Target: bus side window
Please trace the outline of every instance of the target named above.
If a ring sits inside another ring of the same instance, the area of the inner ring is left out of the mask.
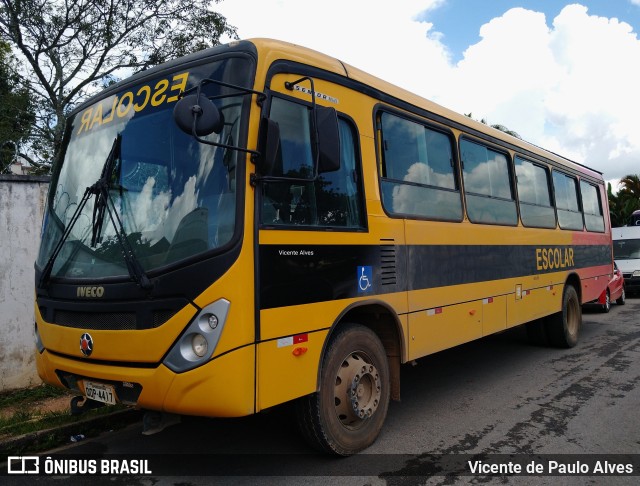
[[[462,221],[462,209],[460,195],[456,182],[451,137],[445,133],[431,129],[419,123],[384,112],[379,115],[381,143],[383,148],[381,174],[381,188],[383,204],[387,212],[394,215],[453,221]]]
[[[339,118],[339,131],[341,146],[341,165],[339,170],[330,172],[321,173],[315,181],[311,180],[313,173],[313,155],[311,129],[311,108],[306,105],[274,97],[271,106],[270,118],[279,124],[280,132],[280,152],[275,166],[270,176],[290,177],[298,180],[265,181],[262,185],[261,223],[266,226],[282,226],[287,225],[360,229],[364,227],[364,208],[361,181],[359,157],[354,130],[351,124],[343,118]]]
[[[554,170],[553,173],[553,180],[556,206],[560,228],[568,230],[583,230],[583,217],[579,207],[577,186],[577,182],[576,178]]]
[[[595,185],[589,183],[581,180],[580,183],[580,187],[582,199],[582,205],[584,213],[585,226],[588,231],[600,232],[604,232],[604,219],[602,211],[602,206],[598,189]]]
[[[517,225],[517,211],[510,180],[510,175],[508,159],[504,153],[495,151],[484,145],[463,139],[460,143],[463,168],[463,174],[465,197],[467,205],[467,213],[471,222],[478,223],[513,225]]]
[[[515,167],[517,178],[518,199],[520,204],[520,212],[523,225],[529,227],[556,228],[556,221],[555,212],[550,193],[549,176],[549,172],[547,168],[516,156],[515,159]]]

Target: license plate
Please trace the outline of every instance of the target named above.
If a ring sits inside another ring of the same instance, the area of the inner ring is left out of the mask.
[[[84,381],[85,395],[90,399],[104,403],[112,405],[116,405],[116,395],[113,386],[105,384],[97,383],[89,381]]]

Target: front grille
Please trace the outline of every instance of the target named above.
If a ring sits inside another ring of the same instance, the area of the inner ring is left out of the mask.
[[[177,312],[173,310],[160,310],[153,313],[153,327],[155,328],[160,326],[173,317]]]
[[[89,330],[120,330],[125,331],[150,329],[162,326],[188,304],[185,300],[177,298],[164,299],[160,300],[119,302],[104,303],[106,302],[94,303],[62,301],[50,299],[38,298],[38,306],[43,319],[47,322],[66,327]]]
[[[61,326],[91,330],[130,330],[154,328],[159,327],[175,315],[176,311],[168,310],[162,310],[153,312],[150,322],[140,322],[137,318],[137,314],[133,312],[102,312],[98,313],[94,312],[78,312],[66,310],[57,310],[54,314],[53,323]]]

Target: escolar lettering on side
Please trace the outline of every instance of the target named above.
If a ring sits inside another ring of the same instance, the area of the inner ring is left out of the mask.
[[[171,79],[160,79],[154,83],[143,85],[133,90],[109,97],[83,111],[80,117],[80,124],[77,135],[112,122],[116,119],[123,119],[143,110],[149,105],[156,107],[166,103],[176,102],[180,93],[186,86],[189,75],[188,71],[174,75]]]
[[[574,259],[574,252],[573,248],[564,248],[553,247],[549,248],[536,248],[536,270],[548,270],[569,268],[575,266]]]

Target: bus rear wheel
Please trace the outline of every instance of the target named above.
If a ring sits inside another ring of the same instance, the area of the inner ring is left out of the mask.
[[[571,285],[566,286],[563,294],[562,309],[559,313],[552,315],[547,318],[546,325],[547,334],[551,345],[558,347],[570,348],[576,345],[578,341],[579,332],[582,322],[581,304],[576,289]]]
[[[297,404],[298,422],[303,434],[309,443],[319,450],[345,456],[354,454],[370,446],[376,439],[381,429],[387,413],[390,394],[389,368],[384,347],[375,333],[368,328],[357,324],[346,324],[337,330],[326,350],[322,363],[319,392],[300,398]]]

